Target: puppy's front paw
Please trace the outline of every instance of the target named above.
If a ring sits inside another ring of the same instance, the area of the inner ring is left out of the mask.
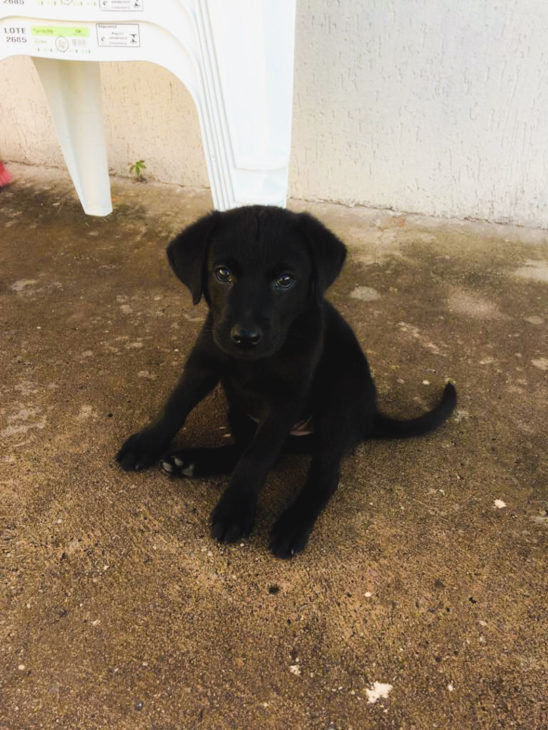
[[[289,507],[280,517],[273,527],[271,533],[271,539],[269,549],[277,558],[288,559],[303,551],[307,544],[313,526],[304,521],[301,513],[295,508]]]
[[[151,435],[148,431],[141,431],[129,437],[118,452],[115,458],[122,469],[126,471],[139,471],[153,465],[161,455],[163,449]]]
[[[211,515],[211,535],[221,543],[231,543],[249,535],[253,526],[256,508],[255,500],[246,495],[238,494],[227,490],[218,503]]]

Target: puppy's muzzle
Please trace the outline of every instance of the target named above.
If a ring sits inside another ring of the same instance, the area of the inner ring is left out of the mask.
[[[230,334],[232,341],[239,347],[243,349],[248,349],[253,347],[259,343],[262,340],[263,334],[260,328],[256,327],[246,328],[236,323],[232,328]]]

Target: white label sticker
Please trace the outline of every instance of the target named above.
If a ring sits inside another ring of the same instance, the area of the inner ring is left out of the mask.
[[[90,30],[88,26],[65,24],[59,22],[54,25],[43,24],[30,26],[30,38],[34,52],[38,54],[47,54],[51,53],[58,57],[67,54],[74,58],[90,54]]]
[[[104,11],[115,11],[136,12],[143,11],[143,7],[144,3],[143,0],[99,0],[100,9]]]
[[[140,47],[139,25],[135,24],[96,24],[98,45],[104,47]]]

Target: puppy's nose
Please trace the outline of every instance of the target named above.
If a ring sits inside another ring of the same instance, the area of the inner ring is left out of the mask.
[[[237,324],[231,328],[231,338],[236,345],[243,347],[251,347],[257,345],[262,338],[262,331],[257,327],[247,328]]]

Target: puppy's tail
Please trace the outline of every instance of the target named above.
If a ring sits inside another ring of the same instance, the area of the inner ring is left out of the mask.
[[[447,420],[455,408],[457,401],[457,393],[453,384],[447,383],[440,401],[431,411],[419,417],[405,421],[392,418],[377,412],[372,431],[369,435],[370,438],[386,439],[405,438],[419,436],[432,432]]]

